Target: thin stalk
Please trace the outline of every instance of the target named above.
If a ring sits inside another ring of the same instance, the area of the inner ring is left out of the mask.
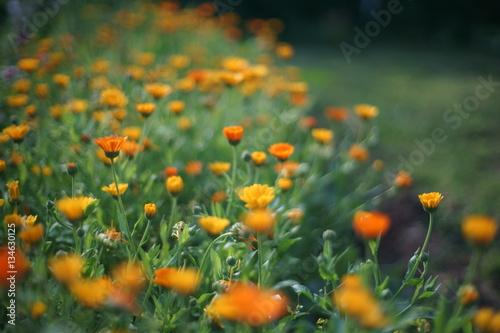
[[[236,146],[232,145],[233,158],[232,169],[231,180],[229,198],[228,196],[228,201],[226,209],[225,216],[228,217],[231,212],[232,205],[233,201],[234,192],[235,184],[237,161],[237,157]]]
[[[467,285],[471,283],[477,270],[481,254],[481,250],[476,247],[474,247],[472,255],[471,260],[467,269],[463,285]]]
[[[138,256],[139,250],[142,246],[145,240],[146,236],[146,235],[148,232],[151,220],[149,219],[147,219],[147,223],[145,231],[144,230],[143,235],[137,247],[133,260],[134,261],[136,260]]]
[[[207,257],[207,255],[214,244],[220,239],[227,236],[231,235],[231,232],[229,232],[219,236],[212,241],[207,248],[200,264],[199,269],[200,273],[204,272],[203,271],[203,267]]]
[[[173,199],[172,203],[171,212],[169,219],[169,221],[167,227],[167,231],[166,240],[168,240],[171,235],[173,228],[173,222],[175,215],[177,207],[177,197],[174,196]]]
[[[259,272],[258,277],[258,286],[261,287],[263,286],[263,271],[264,253],[263,239],[261,234],[260,233],[257,235],[258,249],[258,268]]]
[[[123,220],[120,220],[122,229],[126,234],[127,237],[131,243],[133,245],[133,241],[130,237],[130,230],[128,224],[124,206],[123,203],[120,192],[119,191],[119,186],[116,171],[115,164],[112,158],[111,160],[111,165],[113,177],[117,192],[117,195],[120,212],[122,214]]]

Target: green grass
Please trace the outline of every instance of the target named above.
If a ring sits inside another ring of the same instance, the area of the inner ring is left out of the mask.
[[[494,81],[500,81],[500,66],[493,56],[470,52],[437,50],[399,47],[392,45],[381,47],[371,45],[359,54],[352,57],[352,62],[348,64],[337,46],[331,45],[327,47],[297,47],[296,64],[302,67],[305,80],[311,82],[311,90],[316,96],[315,114],[321,115],[324,106],[331,105],[351,107],[359,102],[379,106],[380,114],[375,120],[380,132],[380,143],[372,155],[385,161],[387,171],[397,173],[401,155],[407,161],[412,151],[419,148],[414,141],[430,138],[433,128],[442,128],[447,136],[447,141],[437,145],[434,153],[425,158],[424,162],[412,172],[415,182],[414,191],[442,191],[447,199],[443,203],[450,208],[456,208],[459,215],[470,213],[483,213],[494,214],[500,180],[497,169],[500,162],[497,152],[497,144],[500,134],[496,129],[500,99],[500,87],[496,89],[487,100],[481,101],[479,108],[455,130],[443,118],[444,113],[456,103],[462,103],[467,96],[473,95],[478,84],[478,76],[488,77],[492,73]]]

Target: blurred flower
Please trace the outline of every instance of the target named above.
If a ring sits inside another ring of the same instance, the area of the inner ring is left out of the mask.
[[[285,178],[283,177],[277,180],[277,186],[284,192],[288,191],[293,185],[293,181],[289,178]]]
[[[121,152],[122,150],[124,154],[131,158],[137,154],[139,152],[140,148],[139,144],[135,141],[131,140],[128,140],[124,142],[121,148]]]
[[[29,262],[21,249],[13,245],[11,246],[2,245],[0,248],[0,289],[9,289],[11,282],[10,277],[14,275],[15,277],[14,283],[18,284],[30,269],[30,262]]]
[[[386,214],[378,212],[370,211],[372,212],[364,211],[357,211],[354,216],[353,223],[353,227],[355,232],[360,236],[366,239],[375,239],[380,236],[384,236],[390,228],[391,222],[390,217]]]
[[[399,187],[409,187],[412,185],[413,181],[413,180],[410,175],[406,172],[404,171],[400,171],[396,177],[394,181],[395,185]]]
[[[142,132],[142,130],[140,127],[136,126],[130,126],[122,129],[121,134],[122,132],[122,136],[127,137],[127,138],[132,140],[137,141],[139,140]]]
[[[123,262],[113,268],[112,273],[113,281],[121,287],[127,289],[127,291],[137,292],[143,288],[146,283],[146,279],[145,274],[143,268],[141,264],[137,262]]]
[[[110,64],[109,63],[109,62],[103,59],[98,58],[98,59],[95,60],[92,65],[92,71],[97,74],[104,74],[108,72]]]
[[[180,114],[185,108],[185,102],[181,100],[175,100],[170,102],[169,101],[168,107],[171,112],[175,114]]]
[[[29,117],[35,117],[37,111],[37,107],[33,104],[26,106],[25,110],[25,114]]]
[[[223,59],[221,64],[224,69],[228,71],[235,72],[241,72],[246,69],[250,66],[249,62],[246,59],[238,57],[227,57]]]
[[[73,296],[83,305],[87,307],[94,308],[98,308],[104,305],[111,292],[112,285],[112,281],[106,278],[99,278],[94,280],[77,280],[72,282],[69,286],[70,291]]]
[[[168,177],[165,183],[168,192],[174,196],[178,195],[182,190],[184,186],[183,179],[179,176],[170,176],[172,177]]]
[[[500,318],[499,313],[495,314],[492,308],[482,307],[477,310],[472,319],[474,326],[482,333],[496,333],[500,328]]]
[[[369,153],[367,149],[357,144],[353,144],[350,149],[349,152],[349,157],[360,162],[366,162],[369,158]]]
[[[288,60],[292,58],[294,54],[294,52],[293,48],[290,44],[282,42],[283,43],[278,43],[275,50],[276,56],[281,59]]]
[[[469,215],[463,220],[462,225],[462,234],[465,239],[473,244],[482,246],[490,244],[494,239],[498,230],[498,224],[492,217],[484,215]]]
[[[17,228],[22,226],[22,219],[21,215],[15,213],[13,214],[6,214],[4,217],[4,219],[5,225],[10,226],[8,225],[13,225]]]
[[[223,162],[214,162],[208,164],[209,169],[216,175],[221,175],[228,172],[229,171],[231,167],[231,163]]]
[[[110,159],[112,159],[118,156],[121,148],[124,143],[127,139],[127,137],[109,136],[107,137],[103,137],[95,139],[94,141],[104,152],[106,156]]]
[[[265,152],[260,151],[256,151],[251,153],[251,159],[255,166],[259,166],[265,163],[267,156]]]
[[[136,56],[135,61],[137,65],[142,66],[144,67],[149,66],[154,63],[156,56],[154,53],[150,52],[145,52]]]
[[[379,171],[383,170],[384,166],[384,161],[383,161],[379,159],[378,159],[373,162],[372,167],[375,171]]]
[[[28,95],[24,94],[17,94],[15,95],[11,95],[7,96],[7,104],[12,107],[21,107],[27,104],[27,103],[29,99]]]
[[[6,169],[6,164],[5,160],[1,159],[0,160],[0,173],[5,171]]]
[[[20,93],[28,93],[31,87],[31,81],[28,79],[19,79],[13,83],[12,88],[15,92]]]
[[[40,83],[35,85],[35,94],[40,98],[45,98],[48,96],[49,90],[49,85],[45,83]]]
[[[49,108],[50,114],[54,119],[59,120],[61,117],[63,113],[63,108],[61,105],[57,104],[50,107]]]
[[[201,174],[203,166],[202,162],[200,161],[188,161],[185,166],[184,169],[185,172],[192,176],[196,176],[200,174]]]
[[[28,244],[36,243],[42,239],[44,235],[44,229],[45,231],[43,224],[39,223],[32,226],[28,226],[19,232],[18,237]]]
[[[60,255],[50,259],[48,262],[48,265],[53,276],[59,281],[65,284],[70,284],[79,279],[81,275],[81,271],[83,267],[84,263],[83,259],[79,255],[75,254],[66,254],[64,255]]]
[[[227,200],[227,195],[225,191],[221,190],[216,192],[212,195],[211,201],[215,203],[220,203],[226,200]]]
[[[76,222],[84,218],[85,210],[89,204],[96,200],[96,199],[88,197],[81,196],[79,197],[67,197],[56,200],[56,205],[57,209],[63,213],[69,222]]]
[[[305,116],[307,117],[302,117],[299,124],[301,129],[306,130],[317,126],[318,122],[317,118],[313,116]],[[314,135],[313,136],[314,138]]]
[[[458,295],[460,299],[460,302],[464,305],[468,305],[475,302],[478,298],[479,297],[479,293],[476,288],[472,285],[469,284],[461,287],[458,292]]]
[[[429,193],[425,193],[418,196],[422,205],[425,211],[430,213],[436,211],[439,204],[443,198],[442,194],[438,192],[433,192]]]
[[[126,117],[127,113],[126,109],[120,108],[112,111],[113,118],[119,121],[123,120]]]
[[[213,235],[217,235],[221,233],[230,223],[231,222],[227,219],[213,216],[203,216],[198,219],[198,221],[200,225],[204,230]]]
[[[145,88],[148,93],[155,98],[158,99],[166,96],[172,92],[172,88],[168,85],[159,83],[150,83],[152,84],[147,84]]]
[[[31,306],[31,317],[35,319],[39,318],[40,317],[45,313],[47,309],[47,305],[44,302],[40,301],[35,301]]]
[[[222,319],[244,323],[256,327],[276,320],[287,314],[287,307],[288,301],[285,295],[278,291],[261,289],[254,285],[237,283],[229,288],[227,292],[215,297],[205,311],[209,317],[216,320]]]
[[[299,223],[302,218],[304,214],[304,212],[299,208],[294,208],[285,213],[285,216],[289,218],[292,223]]]
[[[143,103],[136,105],[137,112],[138,111],[144,118],[148,117],[152,114],[156,107],[157,106],[153,103]]]
[[[32,72],[37,68],[39,64],[39,60],[34,58],[26,58],[19,60],[17,66],[18,64],[19,69],[20,69],[27,72]]]
[[[270,202],[274,200],[275,196],[274,188],[269,186],[265,184],[256,184],[243,188],[239,193],[239,198],[246,203],[246,207],[251,209],[258,208],[265,208]]]
[[[66,88],[68,85],[70,81],[70,77],[68,75],[64,74],[55,74],[53,77],[53,82],[59,86],[63,88]]]
[[[10,180],[12,181],[7,182],[6,187],[8,188],[9,198],[9,202],[14,205],[20,204],[19,203],[20,199],[19,182],[20,181],[14,180],[16,181]]]
[[[151,281],[154,283],[162,286],[166,288],[172,289],[177,292],[188,295],[194,293],[198,287],[201,281],[201,277],[198,271],[192,268],[187,267],[182,269],[172,268],[160,268],[155,271],[155,278]]]
[[[66,105],[67,108],[72,112],[78,114],[83,112],[87,109],[88,105],[88,104],[85,100],[81,99],[71,99]]]
[[[111,88],[101,91],[100,98],[100,103],[104,105],[106,105],[113,108],[121,108],[125,107],[128,103],[128,99],[127,98],[121,90],[116,88]]]
[[[170,56],[169,61],[170,65],[174,68],[177,69],[181,69],[186,67],[189,66],[190,62],[190,58],[188,56],[180,54],[178,54]]]
[[[157,213],[157,208],[155,204],[153,203],[149,203],[144,205],[144,210],[146,218],[150,220],[154,218]]]
[[[335,107],[329,106],[324,109],[324,113],[326,117],[330,119],[338,122],[342,122],[346,121],[349,116],[348,109],[344,107]]]
[[[271,154],[281,161],[285,161],[286,160],[293,154],[294,150],[294,146],[290,144],[286,143],[278,143],[270,146],[268,150],[270,154]]]
[[[251,230],[257,233],[264,234],[272,230],[276,221],[276,216],[272,210],[262,208],[258,208],[250,211],[245,214],[242,219],[243,223]]]
[[[379,112],[378,108],[374,106],[366,104],[359,104],[354,106],[354,110],[355,112],[360,118],[365,119],[369,119],[373,118],[377,116]]]
[[[314,139],[320,143],[324,144],[328,144],[329,143],[333,140],[334,134],[332,130],[321,128],[316,128],[311,131],[311,133]]]
[[[115,198],[117,198],[118,194],[123,195],[126,190],[127,190],[129,185],[127,184],[118,184],[118,192],[115,183],[112,183],[107,186],[103,186],[102,189],[103,191],[108,193],[114,197]]]
[[[164,168],[164,172],[167,178],[168,177],[169,177],[178,175],[178,171],[176,167],[171,166]]]
[[[190,129],[192,127],[192,123],[190,119],[187,117],[180,117],[178,120],[178,126],[182,131],[186,131]]]
[[[276,173],[280,173],[282,177],[287,178],[293,178],[297,172],[299,167],[299,163],[295,161],[284,161],[286,162],[279,163],[275,165],[275,169]]]
[[[242,126],[228,126],[230,127],[226,127],[223,129],[223,133],[226,138],[231,145],[237,145],[240,141],[242,137],[244,130]]]
[[[31,128],[27,125],[25,124],[21,124],[19,125],[10,125],[10,126],[3,129],[3,133],[7,134],[14,142],[18,143],[22,142],[25,136]]]

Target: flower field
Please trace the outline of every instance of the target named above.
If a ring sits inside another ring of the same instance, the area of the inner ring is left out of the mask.
[[[157,3],[137,2],[125,9],[101,5],[69,4],[47,30],[18,45],[17,52],[3,60],[0,124],[0,212],[3,222],[0,229],[0,330],[7,332],[469,332],[500,332],[500,310],[485,305],[478,290],[482,282],[477,275],[479,261],[494,243],[499,223],[488,215],[468,215],[459,226],[470,257],[464,275],[440,277],[440,272],[429,267],[434,257],[428,246],[447,197],[434,188],[413,198],[427,218],[426,233],[400,268],[379,264],[379,248],[396,222],[382,207],[382,203],[408,192],[414,181],[406,169],[389,178],[383,172],[385,163],[372,152],[379,140],[376,116],[385,111],[367,103],[360,92],[357,105],[332,105],[319,112],[314,107],[313,94],[293,63],[294,47],[278,39],[285,26],[279,19],[242,19],[233,12],[219,14],[211,1],[195,7],[181,7],[175,0]]]

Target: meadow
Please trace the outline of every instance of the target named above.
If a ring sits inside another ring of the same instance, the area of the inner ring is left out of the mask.
[[[500,332],[500,318],[493,272],[485,269],[499,250],[494,244],[498,226],[494,210],[479,199],[494,197],[495,182],[482,179],[475,186],[458,177],[475,171],[473,163],[464,171],[434,171],[443,150],[468,148],[452,144],[462,132],[480,128],[491,134],[491,124],[474,115],[459,125],[457,118],[443,120],[445,125],[461,129],[435,132],[451,100],[475,93],[477,75],[470,75],[463,86],[441,90],[449,76],[415,70],[417,91],[408,88],[409,82],[397,75],[406,58],[380,60],[392,74],[385,77],[369,63],[377,60],[377,52],[368,52],[350,67],[321,49],[307,54],[278,38],[285,26],[279,19],[241,19],[235,12],[218,13],[212,2],[182,9],[176,1],[138,2],[126,7],[73,3],[63,6],[50,24],[26,41],[17,39],[13,52],[4,52],[0,148],[0,211],[3,222],[0,232],[1,329],[6,332],[410,332]],[[423,163],[401,163],[401,156],[410,161],[415,154],[415,139],[436,144]],[[453,261],[450,242],[461,249],[453,271],[439,263]],[[480,110],[492,110],[496,97],[491,90]],[[406,251],[390,260],[398,241]],[[457,150],[447,163],[463,163]],[[478,163],[488,152],[473,154]],[[393,85],[392,96],[380,87]],[[405,216],[418,225],[400,222]],[[487,189],[471,198],[470,192]]]

